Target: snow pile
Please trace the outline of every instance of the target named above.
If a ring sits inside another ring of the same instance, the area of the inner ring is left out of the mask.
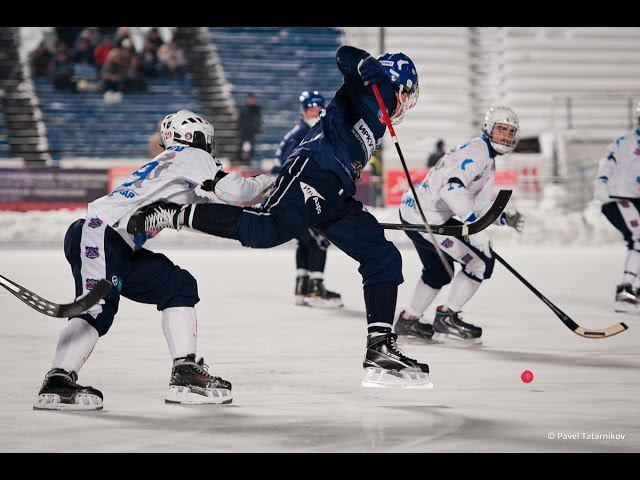
[[[614,243],[621,243],[622,238],[619,232],[613,228],[601,213],[598,205],[592,204],[582,211],[564,214],[555,209],[521,208],[526,216],[525,230],[520,236],[511,228],[492,226],[489,230],[496,245],[600,245]],[[5,246],[41,246],[54,247],[61,246],[68,226],[79,218],[85,218],[86,210],[56,210],[58,211],[0,212],[0,245]],[[179,246],[238,245],[235,241],[210,236],[196,232],[178,232],[166,229],[162,234],[146,243],[151,249],[155,245]],[[369,208],[369,210],[380,222],[399,223],[397,207]],[[387,238],[399,245],[409,245],[410,241],[404,233],[399,231],[387,231]]]

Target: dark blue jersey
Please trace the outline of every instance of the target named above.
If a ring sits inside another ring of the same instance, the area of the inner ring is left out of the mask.
[[[289,131],[283,138],[276,152],[276,159],[273,167],[271,171],[272,174],[278,174],[282,165],[286,160],[291,152],[296,148],[311,128],[303,119],[300,119],[296,126]]]
[[[359,172],[365,166],[376,149],[380,146],[386,127],[382,121],[381,113],[371,86],[365,86],[357,70],[358,62],[369,56],[367,52],[353,47],[343,46],[338,49],[336,59],[338,67],[344,76],[344,82],[316,125],[311,128],[297,148],[292,151],[288,158],[299,156],[309,157],[321,167],[334,173],[340,178],[347,195],[355,195],[356,189],[355,183],[359,176]],[[386,80],[378,85],[390,116],[395,110],[397,101],[391,82]]]

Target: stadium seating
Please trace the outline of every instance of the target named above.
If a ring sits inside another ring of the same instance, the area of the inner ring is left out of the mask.
[[[335,64],[335,53],[341,43],[341,30],[334,28],[319,28],[303,27],[287,28],[273,27],[267,28],[249,27],[215,27],[208,30],[217,49],[226,78],[230,82],[237,109],[244,105],[246,94],[251,92],[256,95],[258,103],[262,108],[263,126],[255,147],[254,160],[272,158],[282,137],[295,123],[299,115],[298,95],[302,90],[318,89],[329,101],[342,82],[342,77]]]
[[[0,158],[5,157],[13,157],[10,147],[6,132],[4,121],[4,116],[0,109]]]
[[[168,113],[182,108],[199,110],[197,94],[192,87],[189,78],[148,78],[148,90],[144,92],[125,92],[123,100],[120,104],[105,104],[102,93],[85,91],[76,93],[56,91],[47,79],[36,79],[35,83],[47,131],[52,159],[86,157],[119,158],[146,158],[149,138],[157,129],[159,122]]]

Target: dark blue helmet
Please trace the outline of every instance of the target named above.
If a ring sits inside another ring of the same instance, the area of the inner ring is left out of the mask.
[[[299,99],[303,110],[316,106],[325,107],[325,100],[323,96],[317,91],[305,91],[300,94]]]
[[[401,111],[396,115],[393,123],[398,123],[406,111],[414,107],[417,101],[419,93],[419,82],[417,70],[412,60],[406,55],[402,53],[396,53],[392,54],[386,53],[377,58],[387,73],[392,84],[398,88],[400,93],[409,93],[408,99],[401,103]]]

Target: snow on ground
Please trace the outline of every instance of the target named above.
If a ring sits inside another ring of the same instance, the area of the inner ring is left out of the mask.
[[[158,248],[200,280],[199,350],[216,373],[233,382],[234,404],[189,407],[163,404],[163,396],[170,374],[170,359],[161,328],[160,314],[153,307],[123,300],[112,330],[102,338],[80,375],[80,382],[102,389],[106,408],[99,412],[66,413],[32,410],[32,404],[52,357],[63,320],[42,316],[6,292],[1,293],[0,381],[0,451],[38,452],[69,451],[94,452],[185,451],[401,452],[576,451],[607,452],[640,451],[640,413],[637,400],[640,393],[640,318],[612,313],[612,298],[625,252],[621,242],[606,247],[511,246],[509,239],[497,239],[495,248],[548,297],[585,327],[601,328],[624,319],[631,329],[607,340],[582,339],[568,330],[544,305],[500,266],[465,309],[466,320],[484,327],[484,344],[476,349],[424,344],[415,340],[401,341],[407,354],[430,363],[435,390],[427,391],[365,389],[360,386],[365,340],[364,306],[355,263],[333,247],[327,261],[327,286],[342,293],[347,307],[339,312],[293,306],[294,251],[287,246],[265,251],[219,245],[215,248],[170,247]],[[73,295],[71,275],[61,249],[0,248],[1,273],[55,301],[68,301]],[[405,283],[400,287],[398,310],[408,301],[420,271],[416,252],[403,246]],[[535,381],[524,385],[519,376],[525,368],[534,371]],[[618,435],[617,439],[586,439],[581,434]],[[557,439],[558,435],[577,435],[577,439]],[[431,318],[435,304],[426,314]]]

